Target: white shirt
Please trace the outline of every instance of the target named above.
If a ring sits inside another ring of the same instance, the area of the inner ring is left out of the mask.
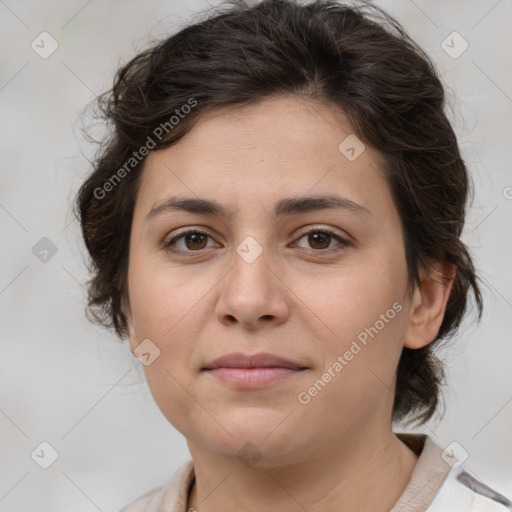
[[[501,512],[512,511],[512,502],[474,477],[455,459],[447,457],[443,450],[428,435],[395,433],[400,439],[420,456],[410,480],[402,494],[390,512]],[[193,461],[189,460],[179,468],[166,485],[153,489],[122,509],[120,512],[187,512],[188,495],[195,478]]]

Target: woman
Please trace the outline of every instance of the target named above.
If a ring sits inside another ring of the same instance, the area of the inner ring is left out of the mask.
[[[393,432],[394,422],[425,422],[438,411],[444,369],[432,350],[455,332],[464,314],[470,288],[481,316],[482,301],[471,257],[460,238],[471,184],[452,128],[444,113],[444,90],[431,61],[394,20],[375,6],[267,0],[253,6],[241,1],[224,4],[223,11],[183,30],[135,58],[119,70],[112,92],[100,100],[112,132],[76,201],[94,276],[90,283],[90,305],[97,317],[129,340],[131,351],[143,363],[148,385],[163,415],[186,437],[192,458],[165,486],[152,490],[122,510],[134,511],[309,510],[436,511],[505,510],[511,502],[463,470],[464,449],[457,443],[441,448],[428,436]]]

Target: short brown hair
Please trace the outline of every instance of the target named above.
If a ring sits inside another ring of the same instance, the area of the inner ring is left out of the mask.
[[[126,337],[126,319],[121,306],[126,289],[129,243],[133,210],[144,159],[134,159],[134,154],[152,138],[155,150],[171,146],[192,129],[197,120],[212,110],[250,104],[276,94],[297,94],[338,106],[346,115],[358,137],[384,155],[386,176],[402,221],[410,289],[419,284],[419,268],[429,268],[429,260],[447,260],[455,265],[456,273],[441,328],[433,342],[418,350],[404,348],[398,365],[393,421],[410,417],[424,423],[437,411],[444,374],[442,364],[432,351],[438,342],[455,332],[465,314],[469,288],[473,290],[480,320],[483,304],[472,260],[461,238],[471,183],[453,130],[445,114],[445,92],[433,64],[395,19],[378,7],[362,1],[355,7],[321,0],[301,5],[295,0],[265,0],[253,5],[241,0],[233,0],[217,7],[214,13],[137,55],[117,72],[113,88],[98,99],[99,110],[110,128],[110,136],[102,145],[93,170],[78,192],[76,210],[90,257],[89,310],[95,320],[114,328],[119,337]],[[165,135],[155,141],[152,136],[158,126],[165,127]],[[180,120],[176,123],[169,121],[173,115]]]

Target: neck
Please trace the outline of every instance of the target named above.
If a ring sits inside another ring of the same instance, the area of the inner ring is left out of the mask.
[[[329,446],[322,452],[316,452],[315,457],[285,465],[260,465],[259,461],[254,467],[246,467],[236,458],[217,457],[210,452],[206,452],[189,442],[189,446],[194,462],[195,484],[190,494],[187,510],[194,509],[201,512],[218,512],[228,510],[235,510],[275,512],[295,512],[302,509],[309,512],[378,511],[389,511],[400,497],[408,483],[414,470],[418,457],[390,431],[386,435],[376,436],[349,436],[336,446]]]

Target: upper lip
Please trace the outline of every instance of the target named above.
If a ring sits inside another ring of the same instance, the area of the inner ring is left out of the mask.
[[[267,353],[262,353],[251,355],[247,355],[240,353],[232,353],[220,357],[205,366],[203,369],[208,370],[221,367],[242,368],[275,367],[279,367],[295,369],[305,369],[305,367],[291,360],[282,357]]]

